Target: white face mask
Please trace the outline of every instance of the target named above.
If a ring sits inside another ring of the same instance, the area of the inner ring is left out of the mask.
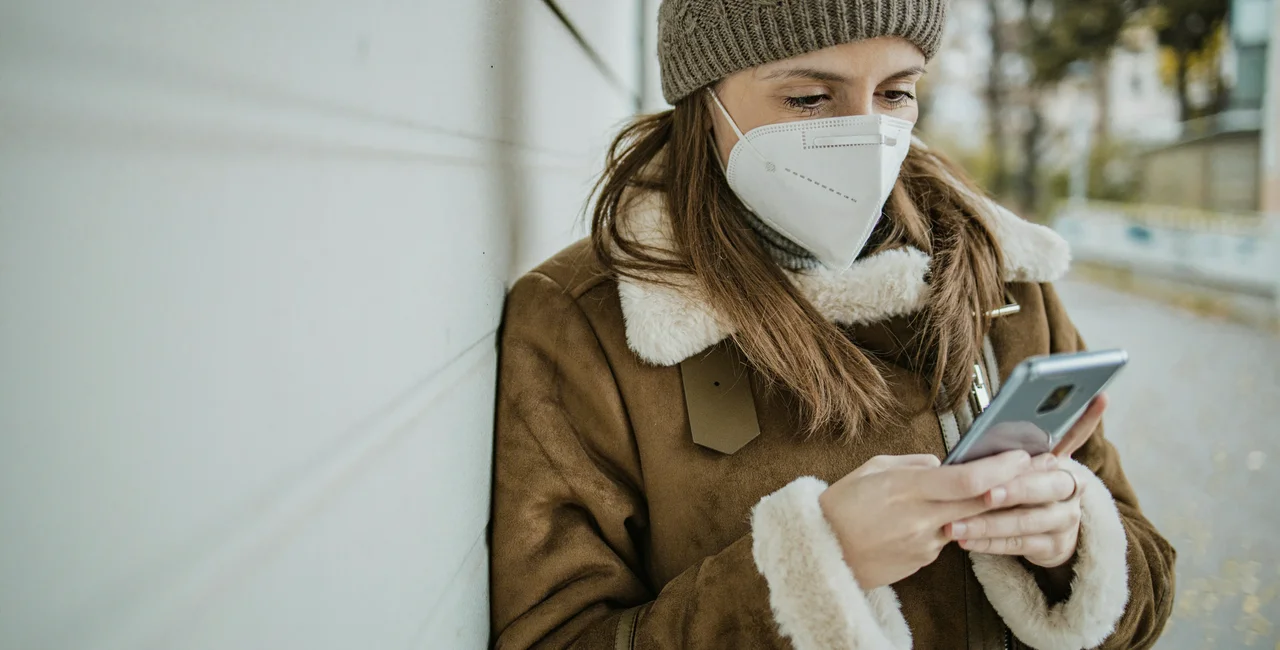
[[[842,271],[851,266],[865,245],[894,186],[911,145],[912,122],[877,114],[797,121],[759,127],[744,135],[713,91],[709,93],[739,138],[731,153],[726,173],[729,185],[746,206],[770,227],[810,252],[825,266]]]

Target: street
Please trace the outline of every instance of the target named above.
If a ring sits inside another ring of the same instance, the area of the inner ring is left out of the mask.
[[[1127,475],[1138,490],[1144,511],[1179,551],[1175,615],[1158,647],[1162,650],[1214,648],[1280,648],[1280,471],[1280,339],[1247,327],[1211,320],[1155,302],[1089,284],[1069,281],[1058,286],[1076,324],[1092,349],[1122,347],[1130,351],[1131,363],[1109,391],[1112,401],[1106,420],[1107,436],[1120,450]]]

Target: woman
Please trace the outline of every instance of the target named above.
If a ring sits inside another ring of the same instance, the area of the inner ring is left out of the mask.
[[[1144,648],[1153,645],[1171,611],[1174,552],[1142,515],[1113,448],[1095,428],[1103,405],[1095,402],[1056,457],[1011,453],[951,468],[938,462],[972,421],[976,398],[1029,356],[1081,350],[1083,344],[1050,285],[1069,263],[1065,242],[989,203],[952,167],[910,136],[918,112],[915,86],[940,41],[946,0],[666,0],[659,13],[663,91],[675,110],[640,119],[618,137],[599,186],[591,239],[568,248],[519,281],[509,296],[501,353],[492,538],[492,625],[498,648],[1009,648]]]

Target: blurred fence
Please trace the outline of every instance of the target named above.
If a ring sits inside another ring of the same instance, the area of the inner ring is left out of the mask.
[[[1218,213],[1174,207],[1096,202],[1080,202],[1067,205],[1057,216],[1053,225],[1071,244],[1076,260],[1118,267],[1140,273],[1166,277],[1224,290],[1270,298],[1280,307],[1280,222],[1275,215]]]

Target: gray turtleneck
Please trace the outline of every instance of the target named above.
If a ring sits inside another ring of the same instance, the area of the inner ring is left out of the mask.
[[[795,271],[817,269],[821,264],[811,253],[798,244],[790,240],[765,223],[750,211],[744,211],[747,222],[756,235],[768,254],[783,268]]]

